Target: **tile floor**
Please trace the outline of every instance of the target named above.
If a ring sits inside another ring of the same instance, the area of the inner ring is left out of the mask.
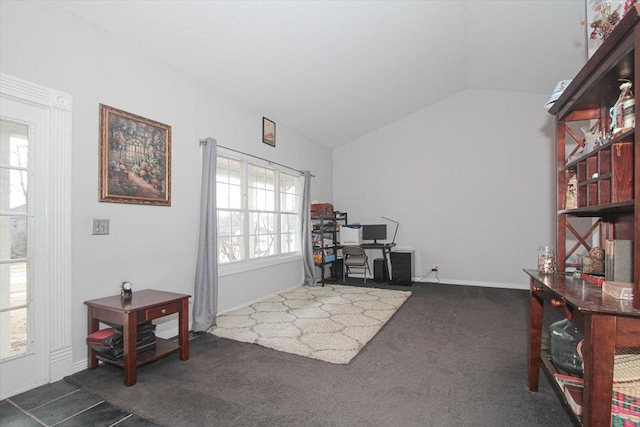
[[[52,426],[69,427],[73,426],[82,427],[90,426],[95,427],[158,427],[154,423],[131,414],[103,400],[97,396],[82,390],[62,380],[0,401],[0,427],[29,427]]]

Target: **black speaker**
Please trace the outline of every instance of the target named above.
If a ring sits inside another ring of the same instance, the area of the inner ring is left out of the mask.
[[[384,258],[378,258],[374,260],[374,281],[378,283],[385,283],[388,279],[388,272],[387,265]]]
[[[392,284],[395,285],[412,286],[412,273],[413,269],[412,264],[413,251],[409,252],[391,252],[390,256],[391,258],[391,265],[393,277]]]
[[[343,275],[343,260],[342,258],[338,258],[331,264],[330,269],[332,279],[336,280],[337,281],[342,281],[344,280]]]

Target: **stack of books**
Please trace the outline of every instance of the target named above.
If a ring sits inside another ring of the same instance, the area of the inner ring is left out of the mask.
[[[569,406],[576,415],[580,416],[582,415],[583,395],[584,383],[582,378],[556,373],[554,376],[556,381],[561,389]]]
[[[614,427],[640,426],[640,348],[626,348],[616,352],[614,365],[613,388],[611,415],[612,421],[611,426]]]
[[[640,348],[620,349],[615,356],[611,406],[611,427],[640,427]],[[582,416],[583,410],[583,397],[584,383],[582,378],[556,373],[554,377],[564,396],[568,405],[576,415]]]
[[[113,360],[117,360],[124,357],[123,332],[121,326],[114,326],[114,327],[102,329],[87,336],[86,341],[89,346],[101,356]],[[137,326],[137,342],[136,349],[138,354],[156,347],[155,325],[148,322]]]
[[[617,240],[611,239],[606,241],[605,254],[606,252],[605,263],[605,278],[607,281],[626,282],[632,282],[634,277],[633,264],[633,250],[634,240]]]

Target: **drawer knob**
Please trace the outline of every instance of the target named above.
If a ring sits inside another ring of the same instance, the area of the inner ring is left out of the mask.
[[[166,314],[167,311],[164,307],[161,311],[162,314]]]
[[[536,292],[541,292],[543,289],[543,287],[535,286],[533,286],[533,291]]]
[[[564,301],[555,299],[550,300],[551,306],[556,307],[554,308],[560,307],[564,305]]]

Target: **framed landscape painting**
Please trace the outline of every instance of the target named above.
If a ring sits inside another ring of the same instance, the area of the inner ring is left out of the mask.
[[[164,124],[104,105],[100,103],[100,202],[107,202],[167,206],[171,206],[171,127]]]
[[[274,122],[263,116],[263,142],[274,147],[276,146],[276,126]]]

